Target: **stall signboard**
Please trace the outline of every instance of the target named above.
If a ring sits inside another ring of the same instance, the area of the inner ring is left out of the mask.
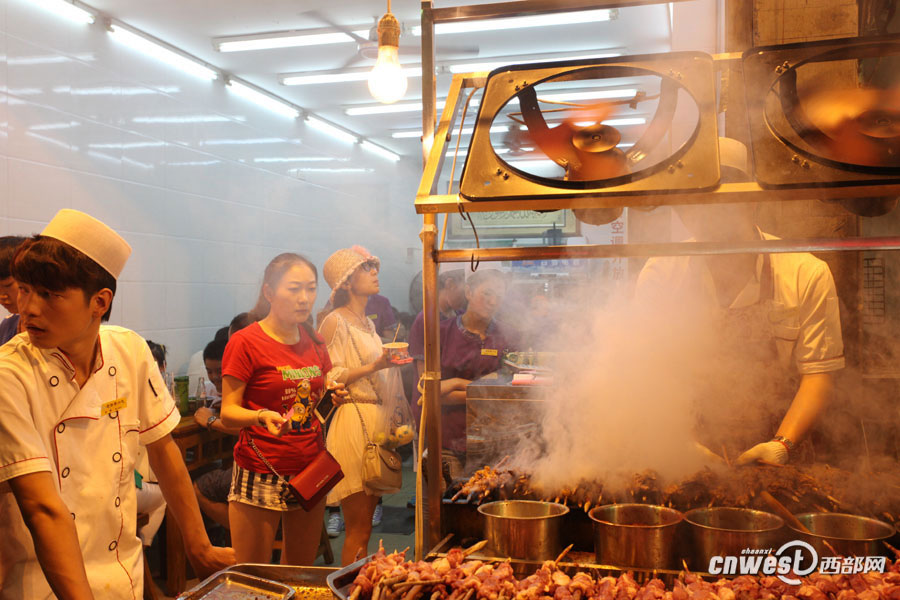
[[[467,214],[477,230],[479,238],[544,238],[547,230],[558,229],[563,237],[578,235],[578,223],[572,211],[567,209],[549,212],[524,211],[480,212]],[[452,240],[473,239],[472,226],[458,215],[449,215],[448,239]]]

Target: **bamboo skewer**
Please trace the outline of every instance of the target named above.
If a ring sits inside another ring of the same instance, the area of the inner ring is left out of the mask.
[[[394,584],[393,587],[395,590],[401,588],[414,586],[421,585],[421,586],[438,584],[442,583],[442,579],[433,579],[431,580],[425,580],[403,581]]]
[[[555,568],[560,562],[569,552],[572,548],[573,548],[574,544],[571,544],[565,548],[559,555],[555,560],[553,564]]]
[[[483,540],[462,551],[463,556],[466,557],[480,550],[486,546],[489,540]]]
[[[409,591],[403,598],[403,600],[413,600],[418,597],[421,593],[423,589],[424,585],[413,585]]]
[[[349,600],[358,600],[362,590],[362,586],[361,585],[357,585],[354,589],[349,597]]]

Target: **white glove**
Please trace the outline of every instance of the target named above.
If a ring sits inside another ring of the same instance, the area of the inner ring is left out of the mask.
[[[736,461],[736,465],[740,466],[745,465],[761,460],[773,463],[784,464],[788,463],[788,452],[786,446],[782,443],[774,440],[758,444],[743,453]]]

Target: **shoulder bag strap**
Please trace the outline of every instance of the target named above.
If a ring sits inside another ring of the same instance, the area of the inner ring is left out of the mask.
[[[262,454],[258,449],[254,442],[252,436],[248,435],[249,444],[261,461],[267,466],[270,471],[278,477],[284,479],[275,469],[271,464]]]

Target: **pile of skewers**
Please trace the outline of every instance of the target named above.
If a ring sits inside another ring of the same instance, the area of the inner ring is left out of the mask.
[[[678,483],[664,482],[651,470],[633,475],[627,485],[614,490],[599,481],[583,481],[558,489],[545,489],[533,481],[530,474],[504,467],[502,461],[494,466],[486,466],[476,472],[467,480],[450,489],[450,500],[478,504],[487,501],[509,499],[522,499],[552,501],[588,511],[594,506],[611,503],[634,502],[668,506],[682,511],[705,506],[761,507],[759,491],[766,490],[794,513],[809,512],[839,512],[867,515],[893,523],[900,521],[900,494],[860,494],[861,485],[851,473],[823,466],[798,468],[793,466],[767,465],[721,470],[704,469]]]
[[[413,562],[404,560],[405,551],[387,554],[383,547],[362,567],[354,581],[350,600],[524,600],[864,600],[900,600],[900,551],[891,548],[898,558],[883,573],[875,572],[841,575],[816,573],[801,579],[800,585],[791,585],[774,576],[741,576],[728,580],[708,581],[688,571],[681,572],[670,589],[655,576],[641,585],[627,572],[617,577],[608,576],[595,578],[589,573],[580,571],[570,575],[559,566],[569,547],[554,561],[545,561],[536,572],[520,580],[515,578],[510,562],[490,563],[466,558],[483,547],[484,541],[468,549],[455,548],[433,562]]]

